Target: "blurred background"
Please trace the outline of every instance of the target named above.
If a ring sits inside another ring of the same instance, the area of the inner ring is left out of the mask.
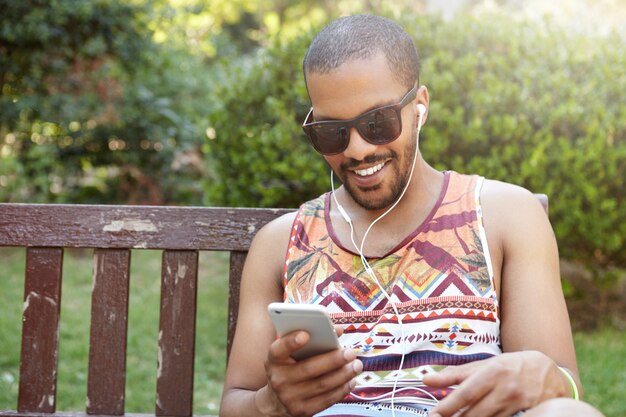
[[[377,0],[0,0],[0,202],[21,202],[293,207],[328,190],[326,164],[309,146],[300,128],[309,106],[301,72],[301,60],[314,34],[333,17],[360,12],[381,14],[397,20],[414,37],[422,62],[421,83],[429,88],[431,103],[428,123],[422,131],[421,146],[425,159],[439,169],[452,169],[518,184],[550,198],[550,216],[560,247],[563,284],[575,331],[613,330],[599,337],[598,350],[617,342],[623,354],[626,323],[626,0],[497,1]],[[626,371],[622,365],[613,384],[623,393]],[[15,386],[11,369],[0,375],[0,385]],[[626,414],[626,407],[616,409],[614,416]],[[213,373],[219,387],[221,367]],[[613,403],[597,393],[597,402]]]

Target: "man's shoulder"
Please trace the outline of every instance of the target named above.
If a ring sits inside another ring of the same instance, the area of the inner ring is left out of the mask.
[[[518,185],[491,179],[485,179],[480,193],[481,205],[484,207],[495,206],[501,209],[529,208],[528,206],[535,208],[540,207],[540,202],[532,192],[525,188]]]
[[[485,180],[480,193],[480,201],[487,232],[502,239],[508,239],[512,236],[528,236],[530,230],[550,229],[548,218],[540,201],[532,192],[520,186],[495,180]]]
[[[527,189],[521,186],[510,183],[483,177],[477,174],[471,174],[461,173],[454,171],[449,171],[450,180],[460,190],[464,189],[469,186],[474,187],[478,180],[480,188],[480,198],[481,206],[486,207],[495,206],[501,208],[510,207],[514,207],[519,204],[528,204],[532,205],[541,204],[535,195]]]

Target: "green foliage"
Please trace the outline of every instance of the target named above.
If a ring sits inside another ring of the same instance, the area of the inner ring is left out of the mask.
[[[620,92],[626,91],[626,55],[623,48],[615,48],[625,41],[616,35],[606,39],[592,39],[551,26],[549,21],[535,24],[514,22],[499,15],[479,20],[465,19],[430,28],[427,34],[416,26],[416,37],[427,53],[423,73],[432,98],[430,118],[422,140],[422,149],[427,159],[436,162],[437,167],[479,173],[487,177],[519,184],[535,192],[547,193],[550,198],[550,215],[563,257],[600,265],[625,264],[626,211],[619,209],[625,201],[626,155],[626,108]]]
[[[152,11],[147,3],[132,4],[111,0],[89,2],[53,1],[2,1],[0,20],[0,141],[0,201],[162,203],[169,200],[199,202],[200,188],[193,182],[200,177],[201,162],[194,170],[181,162],[199,154],[200,137],[189,102],[202,78],[188,75],[198,67],[193,57],[154,43],[147,22]],[[181,180],[174,179],[181,173]]]
[[[495,179],[515,183],[550,196],[550,216],[564,257],[603,266],[625,264],[626,211],[622,209],[625,197],[626,159],[626,108],[622,96],[626,88],[626,56],[623,38],[617,36],[594,39],[551,25],[549,21],[531,23],[517,21],[501,15],[456,19],[448,23],[432,17],[404,14],[400,21],[413,35],[423,60],[421,82],[429,88],[431,99],[428,123],[422,133],[421,146],[424,157],[438,168],[476,173]],[[207,151],[214,176],[205,186],[211,204],[292,207],[327,190],[328,172],[321,158],[307,146],[300,125],[308,109],[308,101],[301,74],[301,60],[314,32],[307,32],[290,41],[276,43],[252,57],[235,62],[224,68],[215,96],[221,98],[209,116],[215,139],[207,141]]]
[[[215,178],[206,183],[206,195],[211,204],[233,205],[294,207],[328,184],[324,161],[317,156],[305,140],[300,125],[309,107],[300,69],[300,63],[310,36],[304,36],[289,42],[278,41],[271,47],[260,51],[252,57],[229,63],[221,68],[221,80],[213,96],[221,98],[209,115],[210,133],[206,152]]]
[[[550,196],[550,214],[563,256],[602,268],[626,265],[624,191],[626,172],[626,109],[621,95],[626,91],[624,34],[596,39],[545,21],[526,22],[499,15],[445,21],[407,11],[415,2],[371,2],[291,0],[274,5],[263,0],[156,0],[36,1],[0,0],[0,201],[159,203],[294,207],[328,189],[328,170],[323,160],[310,148],[299,127],[309,107],[301,72],[301,59],[314,33],[331,16],[347,13],[385,10],[413,34],[424,61],[422,80],[432,95],[429,120],[422,134],[422,152],[438,169],[453,169],[519,184]]]

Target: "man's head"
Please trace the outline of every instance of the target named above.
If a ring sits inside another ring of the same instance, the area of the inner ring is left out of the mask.
[[[369,15],[355,15],[340,18],[332,22],[317,35],[311,44],[304,59],[303,68],[305,78],[312,73],[327,73],[352,60],[364,60],[378,53],[382,53],[386,57],[387,64],[393,72],[394,78],[408,89],[419,80],[420,63],[413,41],[403,28],[396,23],[384,17]]]
[[[418,154],[416,136],[418,123],[426,120],[427,111],[419,118],[419,109],[428,106],[428,93],[424,86],[417,88],[419,68],[415,47],[409,35],[395,23],[377,16],[358,15],[342,18],[330,24],[312,42],[303,64],[308,92],[313,106],[303,126],[310,140],[342,182],[345,190],[357,204],[369,210],[379,210],[387,207],[397,200],[409,182],[413,162]]]

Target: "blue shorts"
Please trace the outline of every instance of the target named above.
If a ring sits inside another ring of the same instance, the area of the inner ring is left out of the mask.
[[[391,405],[386,403],[374,403],[338,403],[315,415],[314,417],[384,417],[393,415]],[[394,404],[395,417],[427,417],[430,411],[433,407],[428,405],[408,404]]]
[[[390,404],[384,403],[338,403],[325,410],[314,415],[314,417],[389,417],[394,415]],[[427,405],[411,404],[394,404],[395,413],[395,417],[427,417],[434,406]],[[516,413],[510,417],[521,417],[525,412],[521,411]]]

